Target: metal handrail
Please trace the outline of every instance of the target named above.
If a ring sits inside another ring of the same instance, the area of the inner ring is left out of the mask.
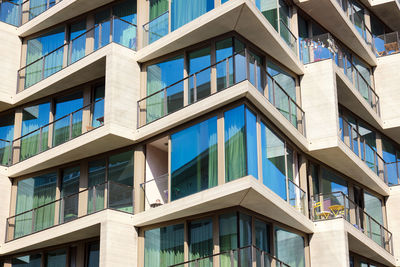
[[[155,18],[144,24],[143,27],[145,30],[145,26],[146,26],[152,22],[163,16],[168,13],[169,13],[169,10],[166,11]]]
[[[12,2],[8,0],[3,0],[0,2],[0,6],[3,2],[6,2],[16,6],[20,6],[20,4],[17,4]]]
[[[297,38],[292,32],[288,25],[284,22],[282,18],[280,18],[280,21],[285,27],[292,36],[293,37],[295,42],[297,41]]]
[[[385,165],[386,163],[383,158],[383,157],[379,155],[375,149],[367,143],[366,144],[365,139],[359,132],[359,131],[352,126],[349,121],[342,116],[341,115],[342,120],[347,123],[348,127],[349,125],[353,131],[354,129],[354,131],[358,136],[359,139],[360,137],[360,141],[361,141],[366,145],[373,151],[374,151],[374,155],[375,153],[379,159],[380,158]]]
[[[91,187],[87,188],[75,193],[65,196],[62,197],[58,199],[39,206],[31,209],[14,215],[7,218],[7,220],[9,220],[22,215],[27,214],[35,210],[41,209],[41,208],[52,205],[65,199],[67,199],[80,194],[84,192],[88,191],[99,186],[100,186],[112,183],[117,185],[124,186],[128,188],[133,188],[133,186],[128,185],[119,183],[114,181],[113,181],[110,180],[105,182],[97,184]]]
[[[370,215],[363,209],[359,206],[345,194],[341,191],[335,191],[337,192],[322,193],[316,194],[312,196],[311,195],[311,200],[315,202],[317,198],[321,198],[320,197],[332,195],[339,194],[350,203],[354,206],[354,209],[360,211],[369,219],[367,220],[371,220],[387,233],[389,237],[384,239],[384,242],[390,243],[390,245],[389,249],[386,249],[389,253],[393,253],[392,246],[392,234],[389,230]],[[319,220],[313,218],[313,213],[310,212],[310,216],[313,221]],[[369,231],[369,232],[373,232],[370,226]],[[350,219],[345,219],[351,223]],[[314,207],[314,202],[312,206],[311,204],[310,207]],[[348,209],[351,209],[349,205]],[[356,223],[357,227],[359,226]],[[327,220],[326,217],[325,220]]]
[[[224,251],[207,256],[204,256],[196,259],[190,260],[176,264],[170,265],[167,267],[178,267],[192,263],[197,263],[197,262],[202,260],[211,258],[222,255],[230,254],[230,255],[237,251],[238,253],[242,250],[250,248],[253,249],[257,250],[271,258],[277,262],[281,266],[285,266],[289,267],[291,266],[287,264],[265,251],[259,248],[254,245],[249,245],[243,247]],[[239,259],[238,262],[240,262]]]
[[[24,135],[13,140],[12,142],[15,142],[29,135],[30,135],[35,132],[39,131],[39,130],[47,127],[59,121],[68,117],[69,117],[75,113],[80,112],[80,111],[92,106],[93,105],[99,102],[104,100],[104,98],[101,98],[87,105],[83,106],[83,107],[68,114],[53,121],[38,128]]]

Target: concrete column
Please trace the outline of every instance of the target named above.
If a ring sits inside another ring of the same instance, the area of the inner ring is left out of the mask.
[[[391,232],[392,234],[394,253],[397,262],[399,262],[400,260],[400,214],[399,210],[400,196],[400,187],[398,186],[392,186],[394,187],[390,187],[390,194],[386,202],[387,219],[388,223],[388,228]]]
[[[136,266],[137,260],[137,250],[138,236],[136,231],[133,225],[127,223],[117,222],[114,221],[109,218],[101,223],[100,238],[100,267],[119,266]]]
[[[140,146],[135,149],[134,154],[134,212],[135,214],[141,212],[145,210],[145,193],[142,187],[140,186],[145,180],[146,159],[145,152],[145,146]]]
[[[304,201],[304,211],[307,218],[309,213],[308,203],[307,199],[308,199],[307,195],[309,194],[308,190],[307,181],[307,161],[305,157],[300,155],[297,156],[300,156],[299,176],[300,180],[300,187],[306,194]]]
[[[86,40],[85,55],[87,55],[94,51],[94,34],[95,30],[93,29],[86,34]],[[86,30],[92,29],[94,26],[95,22],[95,18],[93,14],[92,15],[88,15],[86,21]]]
[[[6,231],[7,233],[6,224],[7,220],[6,220],[10,215],[12,210],[12,214],[14,214],[15,208],[14,210],[15,205],[15,201],[11,201],[12,184],[11,180],[7,177],[2,175],[0,175],[0,202],[2,207],[5,207],[1,209],[0,210],[0,248],[2,243],[3,244],[6,239]],[[14,206],[10,206],[13,204]]]
[[[93,129],[92,124],[92,118],[91,114],[93,110],[93,106],[90,105],[92,101],[92,89],[89,85],[88,87],[84,88],[83,93],[83,106],[88,106],[82,110],[82,133],[88,132],[89,131]]]
[[[20,137],[21,137],[22,125],[22,109],[20,108],[18,109],[17,109],[15,113],[14,132],[14,140]],[[17,139],[19,140],[13,142],[12,145],[12,163],[14,164],[18,162],[19,162],[20,157],[20,153],[21,139]]]
[[[137,10],[141,11],[137,13],[137,48],[138,50],[144,47],[144,43],[148,41],[143,39],[145,38],[145,37],[143,29],[143,25],[147,23],[149,20],[149,1],[145,0],[138,0],[137,3]]]
[[[347,234],[344,229],[344,220],[329,220],[331,221],[315,222],[315,231],[310,240],[310,252],[311,266],[324,266],[349,267],[349,251]]]
[[[80,191],[82,191],[88,188],[88,163],[86,160],[85,162],[81,162],[80,169],[79,192]],[[79,194],[78,201],[78,218],[87,214],[88,200],[88,192],[87,190]]]

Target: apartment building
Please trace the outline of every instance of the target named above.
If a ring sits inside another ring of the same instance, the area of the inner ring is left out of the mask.
[[[0,267],[137,267],[283,267],[367,267],[400,266],[400,91],[400,0],[24,0],[0,0]]]

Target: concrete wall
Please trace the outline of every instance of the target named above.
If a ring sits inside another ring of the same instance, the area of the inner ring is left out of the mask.
[[[100,267],[119,266],[136,266],[137,260],[137,250],[138,236],[136,231],[132,224],[115,221],[110,218],[101,224],[100,244]]]
[[[17,72],[20,66],[20,59],[22,42],[17,35],[15,27],[9,25],[4,23],[0,23],[0,56],[1,60],[0,69],[0,108],[8,107],[8,104],[3,107],[4,103],[12,103],[12,96],[16,94],[17,76]]]
[[[338,106],[337,99],[336,80],[333,65],[334,63],[330,60],[325,60],[323,61],[305,65],[305,74],[301,80],[302,107],[306,115],[306,122],[307,138],[310,143],[310,150],[314,150],[320,148],[325,148],[337,145],[337,138],[339,129],[338,122]]]
[[[400,67],[400,54],[395,54],[393,55],[385,56],[378,59],[378,66],[377,66],[374,74],[375,76],[375,86],[377,93],[380,97],[381,113],[384,128],[396,127],[400,126],[400,111],[399,107],[400,99],[400,77],[399,73]]]
[[[344,229],[343,225],[343,221],[341,220],[335,220],[319,222],[315,223],[315,230],[314,234],[310,237],[310,250],[311,266],[324,266],[347,267],[349,266],[349,251],[347,234]]]
[[[163,200],[165,199],[168,193],[163,191],[168,190],[168,182],[167,178],[152,181],[152,180],[161,176],[168,173],[168,152],[162,150],[155,147],[151,145],[146,145],[146,180],[151,182],[146,183],[145,210],[147,210],[150,206],[150,204],[155,203],[159,200],[161,204],[165,204]]]
[[[400,196],[400,186],[395,186],[390,188],[390,195],[387,200],[386,205],[388,228],[393,234],[393,241],[394,255],[396,259],[396,265],[400,267],[400,214],[399,210]]]
[[[116,44],[113,44],[111,53],[107,57],[106,61],[105,102],[105,124],[112,124],[121,127],[127,128],[133,132],[137,125],[137,102],[140,98],[140,69],[138,64],[134,59],[135,52],[129,49]]]
[[[0,175],[0,249],[5,240],[6,228],[6,220],[9,216],[10,203],[11,195],[11,180],[7,177],[3,175]]]

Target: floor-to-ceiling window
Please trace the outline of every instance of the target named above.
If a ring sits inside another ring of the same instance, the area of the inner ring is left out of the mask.
[[[183,79],[184,60],[182,55],[147,67],[147,95],[149,96],[146,101],[146,121],[150,122],[157,119],[182,107],[183,107],[183,82],[175,83]],[[160,92],[158,91],[170,85],[166,90]]]
[[[104,209],[104,201],[106,174],[106,159],[100,159],[98,160],[90,161],[88,164],[88,213],[92,213]]]
[[[86,44],[86,35],[88,34],[84,34],[86,31],[86,20],[81,20],[81,21],[71,24],[70,27],[69,39],[70,41],[69,54],[69,58],[68,63],[71,64],[84,57],[85,56]]]
[[[189,79],[189,104],[195,102],[204,98],[211,94],[211,68],[205,69],[211,65],[211,54],[210,47],[205,48],[201,49],[188,53],[188,62],[189,60],[188,69],[188,75],[197,74]],[[196,87],[194,86],[196,82]]]
[[[171,0],[171,31],[175,30],[187,23],[206,13],[214,8],[214,0],[195,0],[191,1],[183,0]]]
[[[374,195],[364,190],[364,206],[365,212],[373,218],[373,220],[369,218],[369,222],[366,223],[367,227],[367,231],[371,233],[371,236],[374,241],[382,246],[386,245],[382,243],[383,239],[382,238],[382,234],[380,226],[384,225],[383,216],[382,204],[382,200],[377,197]]]
[[[304,237],[301,236],[278,227],[275,227],[274,234],[275,232],[275,240],[276,256],[281,260],[290,266],[305,267],[304,241]]]
[[[194,193],[216,186],[218,181],[217,174],[218,163],[217,162],[217,116],[207,120],[179,132],[171,135],[171,200],[175,200]]]
[[[182,262],[184,261],[184,224],[178,224],[165,227],[158,228],[146,231],[144,237],[145,237],[144,266],[147,267],[164,267]]]
[[[16,214],[23,214],[15,216],[15,221],[14,238],[20,237],[31,233],[34,231],[38,231],[49,227],[54,224],[54,216],[55,208],[54,204],[45,205],[55,200],[56,195],[57,173],[49,173],[19,181],[17,186],[16,211],[15,209]]]
[[[213,254],[213,228],[212,219],[202,219],[189,222],[189,260],[207,257]],[[200,261],[200,266],[205,267],[211,267],[213,262],[213,257],[209,258],[206,258]]]
[[[11,142],[14,138],[14,130],[15,116],[14,112],[10,112],[0,116],[0,161],[1,165],[8,165],[11,158],[12,149],[12,145]]]
[[[27,48],[26,65],[30,65],[25,68],[25,87],[28,87],[62,69],[63,63],[63,48],[59,49],[55,51],[55,49],[63,45],[65,37],[64,34],[64,27],[59,27],[41,36],[27,41]],[[51,52],[52,52],[48,57],[41,58]]]
[[[76,166],[74,167],[70,167],[62,170],[61,185],[60,191],[62,199],[60,203],[60,222],[67,222],[74,219],[78,218],[78,208],[79,196],[78,194],[80,186],[79,187],[80,173],[80,166]]]
[[[81,109],[83,106],[83,95],[81,91],[62,97],[56,99],[55,108],[55,112],[54,121],[55,119],[53,134],[53,146],[56,146],[82,134],[82,118],[83,110]]]
[[[22,119],[21,136],[26,136],[21,138],[20,160],[23,160],[37,154],[41,151],[47,150],[49,144],[48,143],[49,127],[44,127],[40,130],[36,131],[31,134],[27,135],[27,134],[44,126],[49,123],[50,109],[50,102],[45,102],[43,103],[23,108],[22,113]]]

